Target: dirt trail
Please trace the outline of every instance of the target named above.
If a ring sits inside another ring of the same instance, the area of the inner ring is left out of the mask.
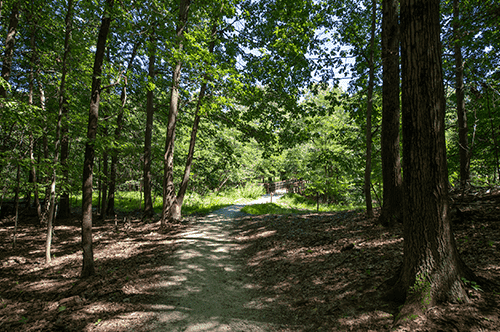
[[[257,297],[256,286],[252,284],[251,277],[242,273],[242,258],[238,255],[243,246],[235,241],[230,220],[245,214],[239,211],[244,203],[219,210],[201,219],[194,221],[189,229],[178,235],[178,242],[183,245],[175,251],[174,266],[164,266],[167,277],[155,290],[160,294],[158,304],[150,306],[156,319],[150,320],[148,324],[143,326],[144,331],[280,331],[286,330],[279,313],[273,312],[271,308],[264,303],[265,297]],[[262,203],[262,199],[247,204]]]

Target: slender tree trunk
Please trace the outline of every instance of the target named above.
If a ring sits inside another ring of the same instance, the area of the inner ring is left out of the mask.
[[[15,209],[15,222],[13,238],[13,249],[15,248],[16,244],[17,233],[19,214],[19,198],[20,178],[20,164],[19,162],[17,166],[16,181],[16,185],[14,201]]]
[[[17,32],[17,28],[19,19],[19,1],[15,1],[12,6],[11,16],[10,17],[8,30],[5,45],[4,54],[1,73],[1,77],[7,82],[9,81],[11,70],[13,56],[15,43],[15,37]],[[7,90],[0,83],[0,98],[7,98]]]
[[[31,168],[30,169],[30,173],[31,173],[30,177],[31,179],[33,184],[34,202],[37,213],[38,220],[40,223],[42,216],[41,206],[40,203],[38,189],[38,183],[35,163],[34,152],[35,147],[34,142],[33,134],[31,132],[30,135],[30,146],[29,151]]]
[[[50,185],[46,185],[45,189],[44,200],[44,204],[42,208],[42,214],[41,223],[45,224],[47,221],[48,213],[50,209]],[[38,86],[40,98],[40,107],[42,111],[42,114],[46,115],[46,106],[45,108],[46,103],[45,92],[42,83],[38,79]],[[50,156],[48,140],[48,136],[44,135],[42,138],[42,145],[44,160],[49,160]],[[44,126],[45,124],[44,132],[47,132],[48,128],[48,123],[47,117],[44,116]],[[42,179],[42,183],[46,183],[50,180],[46,177]]]
[[[191,133],[190,143],[187,157],[186,164],[183,177],[176,199],[171,208],[171,215],[172,220],[181,220],[181,210],[183,202],[187,188],[193,159],[195,146],[198,129],[201,116],[199,112],[200,112],[200,107],[204,97],[207,83],[203,83],[199,94],[199,98],[197,104],[195,116]]]
[[[384,226],[392,226],[397,221],[402,221],[402,184],[400,154],[400,105],[399,86],[400,82],[399,75],[399,35],[398,14],[399,0],[383,0],[382,41],[383,83],[382,93],[383,97],[381,145],[382,168],[383,182],[383,204],[378,222]]]
[[[94,146],[97,130],[98,117],[100,97],[102,68],[105,52],[107,38],[111,22],[110,11],[114,4],[114,0],[106,0],[105,9],[105,13],[102,19],[98,37],[92,79],[92,85],[87,136],[87,141],[85,149],[84,167],[83,171],[82,202],[82,235],[83,263],[81,275],[82,278],[88,277],[95,274],[94,265],[92,239],[92,188],[93,180]]]
[[[118,160],[119,154],[119,150],[113,147],[111,154],[112,156],[111,160],[110,173],[109,188],[107,210],[107,215],[114,215],[114,209],[116,185],[116,179]],[[117,117],[117,122],[115,131],[114,136],[115,138],[115,142],[119,142],[121,137],[121,133],[123,128],[123,121],[125,109],[127,98],[127,79],[125,75],[125,81],[121,93],[120,97],[121,103],[120,110]],[[131,69],[138,49],[140,45],[140,41],[135,43],[135,44],[130,57],[125,74],[126,76]]]
[[[371,192],[371,176],[372,132],[372,116],[373,100],[374,78],[374,67],[375,39],[376,17],[376,0],[372,0],[372,17],[370,41],[369,66],[369,76],[367,96],[367,108],[366,139],[366,148],[365,181],[364,186],[367,215],[368,219],[374,216],[373,212]]]
[[[461,277],[474,281],[474,276],[461,260],[457,251],[449,215],[448,180],[445,135],[445,103],[442,73],[440,33],[440,0],[401,0],[402,81],[402,97],[404,189],[404,256],[402,270],[395,288],[406,301],[400,312],[399,323],[415,314],[419,314],[442,301],[467,301],[468,297]]]
[[[30,172],[30,179],[33,184],[33,188],[37,213],[38,218],[40,223],[42,222],[42,212],[38,195],[38,186],[36,173],[36,169],[34,157],[34,137],[31,131],[29,135],[30,145],[30,151],[29,151],[31,167]],[[36,59],[35,43],[36,39],[36,30],[34,25],[31,30],[30,46],[31,48],[30,67],[28,87],[28,105],[33,105],[34,85],[34,67]],[[31,196],[31,193],[28,194]]]
[[[67,29],[71,29],[72,11],[72,0],[69,0],[66,18],[65,47],[62,62],[61,79],[59,89],[59,94],[58,99],[59,105],[56,129],[54,149],[54,157],[53,162],[52,179],[50,187],[50,195],[48,199],[50,200],[48,216],[48,222],[46,244],[46,264],[50,264],[51,260],[51,248],[53,229],[53,221],[55,217],[56,199],[57,166],[59,162],[59,152],[61,140],[61,131],[65,105],[66,82],[67,70],[67,65],[69,54],[69,40],[71,31]]]
[[[456,89],[458,125],[459,127],[459,144],[460,166],[460,182],[462,187],[468,183],[470,179],[470,168],[468,138],[468,131],[467,116],[465,107],[464,88],[464,74],[463,61],[461,49],[460,32],[460,21],[459,0],[453,0],[453,13],[454,21],[453,25],[454,43],[456,82],[455,90]]]
[[[63,119],[61,131],[61,155],[62,177],[63,181],[66,185],[60,197],[59,204],[59,212],[58,216],[61,218],[66,218],[70,216],[70,201],[69,192],[67,188],[69,185],[69,167],[68,163],[69,151],[69,139],[68,135],[69,131],[67,121],[68,123],[68,110],[65,99],[63,110]]]
[[[499,150],[498,152],[499,146],[498,144],[496,128],[494,124],[494,120],[490,105],[490,99],[489,88],[484,82],[482,85],[485,92],[486,98],[487,107],[488,115],[490,120],[491,134],[492,139],[495,158],[495,163],[493,175],[493,182],[497,182],[497,173],[499,182],[500,180],[500,165]]]
[[[155,70],[156,38],[153,31],[150,38],[149,61],[149,69],[148,78],[151,84],[147,89],[147,97],[146,114],[147,114],[146,125],[144,151],[144,167],[143,171],[144,193],[144,218],[148,218],[152,217],[154,213],[151,192],[152,179],[151,168],[151,145],[153,125],[154,107],[154,86]]]
[[[69,139],[68,134],[69,130],[68,125],[68,109],[65,85],[66,77],[69,71],[68,66],[68,58],[71,51],[70,44],[72,31],[73,11],[73,0],[68,0],[67,5],[67,11],[65,19],[65,33],[64,48],[62,72],[59,100],[59,110],[62,117],[61,122],[61,145],[60,154],[63,178],[66,185],[68,185],[69,179],[68,159],[69,153]],[[59,216],[63,218],[70,216],[70,207],[69,194],[67,189],[64,189],[61,195],[59,205]]]
[[[171,95],[167,129],[167,133],[164,160],[163,198],[163,206],[162,211],[161,226],[165,227],[167,218],[171,219],[169,215],[172,205],[176,199],[175,190],[173,180],[173,161],[174,153],[175,131],[178,110],[180,77],[182,65],[182,61],[178,60],[173,69]],[[178,50],[182,53],[184,42],[184,32],[187,26],[188,14],[191,1],[189,0],[181,0],[179,11],[179,19],[176,31],[176,35],[178,40]]]
[[[183,178],[175,201],[171,208],[172,220],[181,220],[181,210],[188,184],[193,159],[197,133],[201,116],[201,106],[204,101],[204,99],[207,87],[207,83],[210,77],[205,73],[203,82],[201,86],[195,111],[195,116],[191,133],[190,143]],[[209,45],[209,52],[213,53],[215,45],[215,39],[217,31],[217,24],[214,23],[211,34],[212,40]]]
[[[100,181],[102,185],[101,189],[102,191],[102,199],[100,209],[100,216],[103,221],[106,217],[107,211],[107,204],[108,182],[108,155],[107,148],[103,153],[102,162],[103,160],[103,168],[101,176],[101,181]],[[107,137],[108,135],[107,128],[105,128],[104,131],[104,136]]]

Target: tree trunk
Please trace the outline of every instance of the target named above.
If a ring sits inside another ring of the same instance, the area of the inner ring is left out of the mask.
[[[16,176],[16,184],[14,201],[15,209],[15,221],[13,239],[13,249],[15,249],[16,244],[17,232],[19,216],[19,199],[20,179],[20,164],[18,161]]]
[[[69,153],[68,120],[68,110],[65,99],[63,110],[63,119],[61,131],[61,149],[60,154],[62,170],[62,181],[69,187],[69,168],[68,161]],[[70,216],[70,200],[69,193],[67,187],[65,187],[60,197],[59,204],[59,211],[58,216],[61,218],[66,218]]]
[[[101,191],[102,189],[102,199],[100,209],[100,217],[103,221],[106,217],[107,211],[107,204],[108,182],[108,155],[107,148],[103,153],[103,168],[101,180],[102,186]],[[104,135],[107,136],[107,130],[106,128]]]
[[[81,275],[82,278],[88,277],[95,274],[92,243],[92,186],[93,182],[94,144],[97,131],[98,115],[100,99],[101,82],[102,68],[105,52],[106,43],[111,21],[110,11],[114,4],[114,0],[106,0],[105,8],[105,12],[102,19],[98,37],[92,79],[92,85],[88,124],[87,141],[85,151],[82,185],[82,237],[83,263]]]
[[[449,215],[448,180],[445,138],[445,103],[442,73],[440,33],[440,0],[401,0],[402,81],[402,96],[404,191],[404,253],[403,266],[395,289],[406,302],[401,311],[399,321],[407,319],[413,315],[421,313],[441,301],[468,301],[462,278],[473,280],[474,276],[461,260],[457,251]]]
[[[146,114],[147,114],[146,125],[144,151],[144,167],[143,171],[144,193],[144,212],[143,217],[148,218],[152,217],[154,213],[151,192],[152,179],[151,168],[151,145],[153,125],[154,107],[154,89],[155,67],[156,41],[153,30],[150,40],[148,78],[151,81],[147,88],[147,97]]]
[[[17,28],[19,19],[19,1],[15,1],[12,5],[12,9],[9,24],[6,40],[3,60],[1,73],[1,77],[7,82],[9,81],[11,70],[14,49],[15,41],[15,37],[17,32]],[[0,98],[7,98],[7,90],[0,83]]]
[[[68,0],[67,7],[67,11],[65,19],[65,34],[63,59],[62,74],[59,96],[59,113],[61,117],[61,138],[60,143],[61,147],[60,149],[62,172],[64,181],[68,186],[69,178],[68,160],[69,152],[69,139],[68,134],[69,130],[68,125],[68,110],[65,89],[66,76],[69,70],[68,67],[68,59],[70,52],[70,43],[72,30],[73,8],[73,0]],[[63,189],[63,192],[60,198],[59,207],[59,216],[66,219],[70,214],[70,207],[69,194],[67,189]]]
[[[116,177],[118,161],[119,151],[118,149],[114,148],[111,154],[112,154],[110,170],[109,191],[108,195],[107,214],[110,215],[114,215],[114,200],[115,196],[116,184]],[[115,142],[119,142],[121,137],[121,132],[123,128],[123,121],[126,101],[127,99],[127,79],[125,75],[125,81],[122,89],[120,97],[121,103],[120,110],[117,117],[117,122],[115,131],[114,135]],[[126,75],[130,71],[136,55],[138,47],[140,46],[139,40],[134,46],[127,67],[125,74]]]
[[[470,180],[470,168],[468,138],[468,131],[467,116],[465,107],[464,88],[464,71],[460,37],[460,21],[459,0],[453,0],[453,15],[454,21],[453,26],[455,62],[456,78],[456,102],[459,131],[459,144],[460,166],[460,182],[462,187],[466,185]]]
[[[30,169],[30,180],[31,178],[33,184],[34,202],[37,213],[38,221],[40,224],[42,217],[42,213],[41,208],[38,191],[38,182],[37,178],[34,154],[34,147],[35,149],[33,135],[34,134],[30,133],[30,143],[29,151],[31,168]]]
[[[72,20],[72,0],[68,0],[68,8],[66,18],[65,47],[62,62],[61,79],[58,99],[59,103],[59,107],[56,128],[56,133],[55,137],[53,166],[49,200],[48,222],[46,244],[46,264],[50,264],[51,260],[51,246],[53,230],[53,221],[55,217],[56,199],[57,164],[59,163],[59,151],[61,140],[61,132],[63,116],[65,105],[66,78],[67,74],[67,63],[69,55],[69,42],[71,23],[67,22]]]
[[[376,0],[372,0],[372,17],[370,41],[369,66],[369,76],[367,96],[367,108],[366,139],[366,158],[364,183],[365,201],[366,201],[367,217],[370,218],[374,217],[373,211],[371,193],[371,171],[372,137],[372,116],[373,100],[374,78],[374,67],[375,39],[376,17]]]
[[[382,93],[383,97],[381,145],[382,168],[383,182],[383,204],[378,222],[384,226],[392,226],[397,221],[402,221],[402,184],[400,154],[400,105],[399,86],[400,82],[399,77],[399,37],[398,12],[399,0],[384,0],[382,3],[383,8],[382,31],[382,47],[383,81]]]
[[[190,143],[183,178],[175,201],[173,205],[171,214],[173,220],[181,220],[181,210],[188,184],[193,159],[197,133],[201,116],[200,112],[207,87],[207,83],[210,78],[205,73],[203,82],[201,86],[195,111],[195,116],[191,133]],[[217,24],[214,23],[211,34],[212,40],[209,45],[209,52],[213,53],[215,46],[215,39],[217,31]]]
[[[164,160],[163,198],[163,204],[161,222],[161,226],[165,228],[167,217],[171,223],[170,213],[171,207],[176,200],[175,190],[173,180],[173,161],[174,153],[175,131],[178,109],[180,76],[182,65],[182,61],[178,59],[173,69],[171,95],[169,112]],[[178,42],[178,50],[183,51],[184,36],[184,32],[186,28],[190,3],[190,0],[181,0],[179,12],[179,20],[176,31]]]
[[[494,123],[494,119],[493,115],[491,111],[490,103],[490,99],[489,88],[487,84],[483,83],[482,85],[485,92],[488,115],[490,120],[491,132],[492,141],[494,150],[495,160],[495,164],[493,172],[493,182],[495,183],[497,180],[497,173],[498,175],[498,181],[500,181],[500,165],[499,150],[498,152],[499,147],[497,137],[496,128]]]

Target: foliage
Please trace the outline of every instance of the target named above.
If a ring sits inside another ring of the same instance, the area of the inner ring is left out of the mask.
[[[283,196],[274,202],[272,203],[249,205],[242,208],[242,211],[247,213],[256,215],[269,214],[290,214],[305,213],[318,212],[316,200],[296,194],[289,193]],[[359,209],[363,204],[354,205],[354,204],[343,205],[319,204],[319,212],[335,212],[350,209]]]

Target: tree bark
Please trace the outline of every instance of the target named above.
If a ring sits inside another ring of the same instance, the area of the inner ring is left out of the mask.
[[[123,128],[123,121],[125,109],[125,105],[127,100],[127,80],[126,76],[131,69],[137,53],[138,48],[140,45],[139,41],[135,43],[135,44],[130,57],[125,74],[125,82],[122,88],[120,97],[121,103],[120,110],[118,114],[117,119],[116,128],[114,134],[115,143],[119,142],[121,137],[121,133]],[[108,195],[107,214],[110,215],[114,215],[114,202],[116,187],[116,179],[119,151],[117,148],[113,148],[111,154],[112,155],[111,160],[110,172],[109,189]]]
[[[17,32],[17,28],[19,20],[19,1],[15,1],[12,6],[12,9],[10,17],[8,30],[5,45],[4,55],[3,60],[1,73],[1,77],[7,82],[9,81],[11,70],[14,49],[15,43],[15,37]],[[7,98],[7,90],[0,83],[0,98]]]
[[[17,232],[19,216],[19,199],[20,179],[20,163],[17,164],[16,180],[16,184],[14,201],[15,209],[15,221],[13,239],[13,249],[15,249],[16,244]]]
[[[374,78],[374,67],[375,39],[376,17],[376,0],[372,0],[372,17],[370,38],[369,69],[369,73],[367,97],[367,107],[366,138],[366,158],[364,182],[365,199],[368,219],[374,216],[372,204],[371,189],[371,176],[372,132],[372,116],[373,100]]]
[[[457,112],[459,131],[459,145],[460,167],[460,182],[462,187],[466,185],[470,180],[470,168],[468,138],[468,131],[467,116],[465,107],[464,88],[464,71],[460,37],[460,19],[459,0],[453,0],[453,15],[454,21],[453,25],[454,43],[455,68],[456,74],[456,83],[455,87],[456,91]]]
[[[143,214],[144,218],[148,218],[152,217],[154,213],[151,192],[152,179],[151,168],[151,145],[153,125],[154,107],[154,87],[156,48],[156,38],[153,31],[150,39],[148,76],[150,83],[147,88],[147,97],[146,114],[147,114],[146,125],[144,151],[144,167],[143,171],[144,193],[144,212]]]
[[[496,129],[494,122],[494,118],[491,110],[490,103],[490,97],[488,84],[482,83],[483,88],[485,92],[486,98],[486,106],[490,122],[492,142],[493,144],[495,159],[495,165],[493,171],[493,182],[495,183],[497,180],[497,174],[498,176],[498,181],[500,181],[500,171],[499,173],[500,167],[499,148]]]
[[[101,181],[102,199],[100,209],[100,217],[103,221],[106,217],[107,213],[107,209],[108,179],[108,155],[107,148],[103,153],[103,168],[102,175],[100,183]],[[107,129],[106,127],[104,134],[106,138],[107,135],[108,137]]]
[[[383,8],[382,31],[382,65],[383,63],[382,112],[381,151],[383,183],[383,204],[378,222],[385,227],[392,226],[397,221],[402,221],[402,184],[400,154],[400,98],[399,93],[400,89],[399,68],[399,35],[398,14],[399,0],[384,0],[382,3]]]
[[[50,264],[51,260],[51,248],[53,229],[53,221],[55,217],[55,211],[57,171],[57,165],[59,162],[59,151],[61,140],[61,131],[65,100],[66,79],[67,71],[67,64],[69,53],[69,35],[70,31],[66,30],[65,35],[65,48],[62,63],[61,80],[59,90],[59,108],[56,127],[56,133],[55,137],[53,166],[49,200],[48,222],[46,244],[46,264]],[[68,20],[71,20],[72,10],[72,0],[68,0],[68,8],[66,18],[66,29],[68,29]]]
[[[473,280],[474,276],[461,260],[457,251],[449,217],[448,178],[445,139],[445,103],[442,73],[440,33],[440,0],[401,0],[402,79],[402,98],[404,190],[404,256],[402,270],[395,288],[406,302],[399,315],[399,321],[423,312],[437,303],[444,301],[468,301],[462,278]]]
[[[112,8],[114,4],[114,0],[106,0],[105,8],[105,12],[102,19],[98,37],[95,57],[93,69],[91,95],[88,125],[87,140],[85,150],[84,164],[82,184],[82,237],[83,263],[81,275],[82,278],[88,277],[95,274],[92,243],[92,188],[93,180],[94,146],[97,130],[98,117],[100,98],[102,68],[105,52],[107,38],[111,22],[111,17],[109,12]]]
[[[175,190],[173,180],[173,161],[174,153],[175,131],[178,110],[180,77],[182,65],[182,61],[178,59],[173,69],[171,95],[169,112],[164,160],[163,198],[163,204],[161,222],[162,227],[166,227],[167,217],[171,223],[171,207],[176,200]],[[187,26],[188,14],[191,1],[189,0],[180,0],[179,19],[176,32],[178,43],[177,47],[179,51],[183,51],[184,37],[184,32]]]
[[[195,112],[195,116],[192,128],[189,148],[183,178],[175,201],[171,209],[172,210],[171,214],[173,220],[181,220],[181,210],[188,184],[193,160],[197,134],[201,117],[201,106],[203,103],[207,87],[207,83],[210,77],[205,73],[203,82],[201,85]],[[211,33],[212,40],[209,44],[209,53],[213,53],[215,46],[215,39],[218,27],[216,23],[214,23]]]

